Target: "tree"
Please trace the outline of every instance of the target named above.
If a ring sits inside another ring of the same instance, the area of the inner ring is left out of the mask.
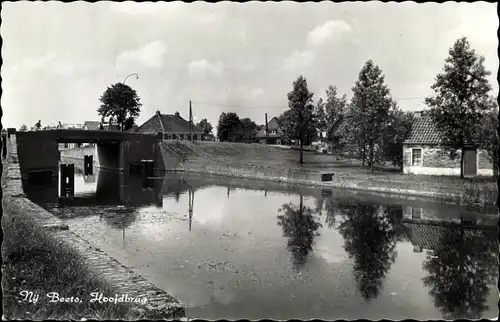
[[[345,94],[341,96],[339,95],[336,86],[330,85],[326,91],[325,116],[325,122],[327,130],[338,120],[342,117],[345,118],[347,110],[348,104],[347,96]],[[346,142],[344,142],[348,133],[344,132],[342,133],[338,130],[327,133],[328,139],[332,146],[332,149],[338,149],[343,148]],[[345,119],[341,121],[341,122],[345,122]]]
[[[122,83],[117,83],[107,88],[100,98],[101,105],[97,113],[103,117],[114,117],[121,126],[121,130],[123,131],[125,127],[125,123],[129,117],[133,117],[134,118],[139,116],[140,108],[142,105],[136,91],[127,85]]]
[[[130,130],[135,125],[135,118],[133,117],[128,117],[125,121],[123,125],[123,130],[126,131]]]
[[[410,112],[404,112],[393,102],[393,107],[390,111],[387,124],[386,125],[382,142],[382,152],[385,160],[391,162],[394,166],[403,167],[403,143],[409,134],[414,120],[414,115]]]
[[[198,127],[203,131],[205,136],[212,134],[213,127],[212,126],[208,121],[206,118],[205,118],[195,125]]]
[[[351,121],[353,122],[352,126],[358,147],[358,156],[362,161],[363,168],[365,160],[373,173],[375,164],[381,158],[381,146],[390,110],[393,104],[388,87],[385,84],[385,77],[379,67],[369,60],[360,71],[358,79],[353,87],[352,110]]]
[[[327,127],[337,120],[340,116],[344,114],[348,105],[348,100],[345,94],[341,96],[339,95],[336,86],[330,85],[326,91],[325,115]]]
[[[467,38],[463,37],[457,40],[449,51],[449,55],[446,59],[443,71],[436,76],[435,83],[430,87],[435,91],[435,96],[426,98],[425,103],[431,108],[430,115],[434,121],[437,128],[443,135],[441,144],[454,160],[458,150],[461,150],[460,165],[461,163],[460,177],[464,178],[463,166],[464,162],[464,150],[468,144],[476,144],[477,140],[480,135],[479,131],[481,119],[494,105],[488,94],[492,88],[486,77],[492,73],[484,68],[484,57],[476,55],[475,51],[471,48]]]
[[[320,98],[316,104],[314,108],[314,117],[316,121],[316,125],[318,130],[322,132],[326,132],[327,128],[328,128],[325,111],[325,104],[322,98]]]
[[[27,130],[27,126],[24,124],[23,123],[19,129],[20,132],[26,132]]]
[[[300,164],[303,165],[303,145],[307,135],[310,138],[311,135],[316,135],[316,130],[313,126],[314,134],[310,133],[311,127],[308,128],[308,125],[314,124],[313,105],[312,106],[313,98],[313,93],[309,91],[306,79],[301,75],[293,84],[293,89],[288,94],[288,105],[291,111],[291,115],[287,118],[291,123],[290,125],[293,132],[292,136],[300,141]]]
[[[481,120],[479,124],[479,128],[478,133],[482,134],[480,138],[478,139],[479,145],[487,151],[488,157],[493,164],[494,177],[498,177],[498,171],[499,159],[498,155],[499,151],[499,141],[497,132],[499,119],[498,116],[499,111],[496,105],[491,111],[487,112]]]
[[[245,119],[241,119],[242,129],[243,132],[241,134],[241,140],[246,143],[250,143],[254,142],[256,135],[258,131],[258,125],[253,121],[249,118],[243,118]]]
[[[220,116],[219,121],[217,128],[217,135],[220,141],[222,142],[226,141],[231,142],[237,142],[241,141],[243,130],[243,126],[237,114],[232,112],[226,113],[222,112]]]
[[[320,235],[318,229],[323,226],[314,218],[312,208],[303,205],[303,196],[300,194],[300,203],[298,206],[291,203],[285,204],[277,210],[284,213],[277,216],[278,221],[278,225],[282,227],[283,231],[283,236],[288,238],[288,247],[293,257],[293,263],[296,270],[299,270],[305,263],[314,243],[315,238]]]

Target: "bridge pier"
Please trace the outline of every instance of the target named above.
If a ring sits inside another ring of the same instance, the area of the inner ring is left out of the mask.
[[[74,198],[74,164],[61,164],[60,167],[61,172],[60,177],[60,190],[61,188],[60,194],[61,198],[66,198],[70,199]]]

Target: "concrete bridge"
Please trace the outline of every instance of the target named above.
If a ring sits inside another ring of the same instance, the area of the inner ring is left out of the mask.
[[[140,166],[143,160],[150,160],[154,162],[154,176],[162,173],[165,168],[159,143],[162,139],[161,135],[114,131],[65,130],[47,130],[43,131],[17,132],[15,137],[22,178],[27,179],[35,175],[46,177],[58,177],[59,171],[59,143],[96,143],[93,157],[97,168],[113,170],[121,172],[127,171],[134,166]]]

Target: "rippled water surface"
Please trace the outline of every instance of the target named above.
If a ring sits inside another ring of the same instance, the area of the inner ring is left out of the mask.
[[[496,284],[498,269],[497,216],[490,214],[471,213],[455,206],[412,200],[402,201],[338,190],[288,188],[275,184],[187,174],[170,174],[163,179],[149,180],[102,172],[93,177],[75,176],[75,200],[67,202],[57,202],[57,187],[31,188],[28,196],[68,222],[70,228],[184,303],[188,317],[211,319],[261,318],[290,319],[294,318],[353,319],[358,318],[421,319],[497,317],[499,293]]]

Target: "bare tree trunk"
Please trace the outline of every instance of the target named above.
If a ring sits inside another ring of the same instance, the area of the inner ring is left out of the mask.
[[[463,179],[464,179],[464,149],[465,151],[464,146],[462,146],[461,151],[460,172],[460,178]]]
[[[362,157],[362,167],[364,170],[365,159],[366,151],[366,147],[363,141]]]
[[[370,161],[371,171],[373,174],[374,170],[374,144],[372,140],[370,143]]]
[[[303,163],[303,140],[301,137],[300,142],[300,164],[302,167]]]

